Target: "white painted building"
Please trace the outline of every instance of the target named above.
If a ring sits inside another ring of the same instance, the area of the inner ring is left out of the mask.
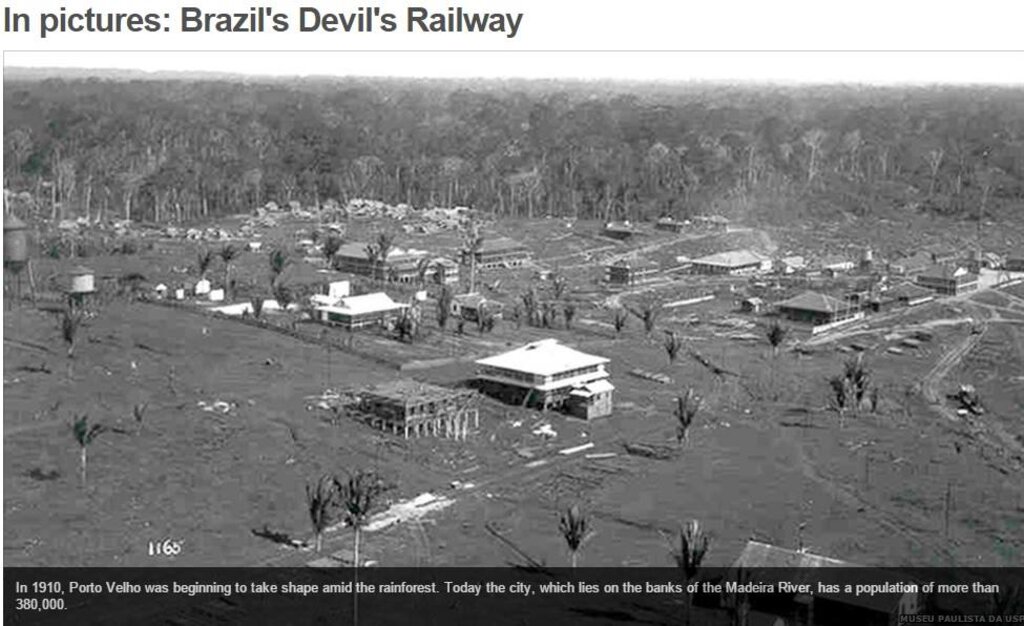
[[[314,305],[317,319],[323,322],[341,326],[348,329],[352,329],[375,325],[385,325],[396,320],[410,305],[395,302],[384,292],[333,299],[328,296],[314,296],[310,299]]]
[[[753,251],[747,250],[735,250],[714,254],[693,260],[692,265],[695,272],[705,274],[745,275],[772,271],[773,263],[772,259]]]
[[[555,339],[544,339],[501,354],[477,360],[477,378],[482,390],[511,403],[544,407],[559,405],[569,399],[573,391],[583,391],[589,399],[598,405],[607,407],[606,414],[611,412],[611,397],[614,387],[607,381],[609,374],[605,367],[610,361],[604,357],[587,354],[561,344]],[[606,381],[606,385],[593,385],[598,381]],[[590,417],[599,416],[591,412]]]

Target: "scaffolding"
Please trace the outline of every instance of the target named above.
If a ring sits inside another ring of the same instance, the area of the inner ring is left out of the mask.
[[[412,435],[417,437],[431,435],[463,441],[467,439],[471,420],[474,428],[479,428],[478,397],[476,391],[455,389],[404,379],[384,383],[363,391],[360,395],[360,409],[369,415],[367,421],[376,428],[396,434],[402,433],[407,440]]]

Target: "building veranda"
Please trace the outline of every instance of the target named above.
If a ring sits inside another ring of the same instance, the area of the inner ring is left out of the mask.
[[[608,381],[609,374],[605,367],[610,360],[600,356],[587,354],[561,344],[555,339],[544,339],[498,355],[477,360],[477,384],[482,391],[507,403],[543,409],[562,409],[575,416],[587,419],[610,415],[613,409],[612,395],[615,387]]]

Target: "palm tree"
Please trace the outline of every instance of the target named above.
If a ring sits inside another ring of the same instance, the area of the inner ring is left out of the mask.
[[[870,385],[870,372],[863,358],[863,354],[858,354],[855,358],[851,358],[844,363],[844,371],[843,375],[853,393],[852,401],[852,405],[855,411],[859,410],[867,395]]]
[[[678,422],[677,429],[677,442],[682,443],[688,440],[688,430],[702,407],[702,399],[696,394],[692,388],[688,388],[683,396],[677,396],[676,399],[677,406],[674,412]]]
[[[268,259],[271,277],[270,281],[272,286],[276,283],[286,268],[289,262],[289,258],[287,252],[279,248],[269,252]]]
[[[240,253],[240,249],[231,244],[227,244],[218,252],[224,264],[225,268],[225,291],[231,296],[231,280],[230,278],[232,266],[232,262]]]
[[[560,518],[559,529],[570,552],[571,566],[574,570],[577,565],[578,554],[583,545],[592,535],[593,531],[588,529],[588,518],[577,505],[572,505]]]
[[[334,483],[345,520],[354,530],[353,564],[354,572],[354,582],[357,582],[358,572],[360,565],[359,547],[361,530],[371,513],[378,504],[379,497],[391,487],[385,484],[374,471],[362,470],[355,474],[350,474],[344,482],[335,476]],[[353,624],[358,624],[358,596],[353,588]]]
[[[213,260],[213,251],[204,248],[197,253],[197,269],[201,279],[205,278],[207,272]]]
[[[75,439],[80,447],[80,474],[83,487],[87,486],[87,450],[89,445],[101,434],[107,429],[101,424],[94,424],[89,427],[87,415],[82,415],[75,418],[72,425],[72,432]]]
[[[696,577],[710,545],[710,539],[703,531],[698,520],[691,520],[685,525],[680,526],[678,532],[679,541],[678,546],[672,546],[671,555],[683,577],[684,585],[684,625],[690,624],[690,611],[692,604],[692,595],[687,591],[687,587]]]
[[[322,537],[324,531],[330,523],[334,507],[337,503],[337,491],[332,476],[324,475],[313,485],[307,483],[306,488],[307,509],[315,534],[315,552],[320,553],[322,546]]]

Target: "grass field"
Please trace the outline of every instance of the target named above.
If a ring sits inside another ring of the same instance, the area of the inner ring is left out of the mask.
[[[367,537],[367,552],[384,564],[495,565],[520,559],[486,530],[489,523],[536,559],[562,565],[566,555],[556,528],[560,511],[577,502],[592,515],[597,534],[584,550],[583,565],[668,565],[667,535],[688,519],[699,518],[715,537],[708,564],[729,564],[750,537],[868,564],[1017,564],[1024,548],[1024,489],[1007,440],[1024,436],[1024,348],[1020,324],[1011,323],[1023,294],[1019,287],[915,308],[860,326],[841,341],[823,342],[805,354],[784,350],[773,356],[756,319],[736,312],[738,297],[724,287],[746,281],[684,278],[653,291],[660,300],[684,298],[701,289],[718,291],[714,300],[664,311],[651,338],[633,317],[620,337],[612,330],[598,260],[657,243],[653,256],[693,255],[752,242],[756,232],[682,243],[661,232],[624,245],[597,236],[599,225],[539,220],[495,227],[533,244],[546,267],[563,269],[580,304],[574,328],[539,329],[502,322],[493,333],[440,331],[428,314],[425,334],[410,346],[376,331],[355,333],[350,354],[248,325],[179,309],[114,300],[82,328],[74,359],[67,359],[55,316],[25,305],[4,314],[4,485],[5,559],[11,565],[207,565],[302,564],[311,553],[283,547],[253,533],[264,528],[303,540],[311,536],[305,509],[305,484],[322,474],[375,467],[399,485],[390,500],[404,500],[428,491],[452,498],[454,505],[418,524],[405,524]],[[484,401],[480,427],[465,444],[432,438],[408,440],[382,434],[349,418],[330,424],[325,413],[308,407],[326,388],[352,390],[404,375],[455,385],[473,376],[472,359],[549,336],[610,359],[617,404],[614,416],[588,423]],[[193,280],[196,243],[163,241],[139,255],[84,259],[100,276],[139,271],[152,283]],[[827,376],[839,373],[853,343],[861,344],[881,398],[878,410],[840,420],[827,406]],[[622,443],[636,441],[674,445],[673,398],[691,386],[706,402],[679,457],[665,461],[627,455]],[[951,420],[924,399],[920,388],[929,379],[944,394],[967,382],[977,386],[989,410],[980,424]],[[484,273],[480,280],[501,283],[490,295],[511,305],[527,286],[550,290],[530,269]],[[110,426],[89,449],[87,486],[78,477],[79,451],[68,426],[76,415]],[[738,376],[717,377],[685,352],[671,364],[662,345],[663,328],[678,331],[687,346]],[[957,366],[935,373],[943,357],[971,338],[967,317],[995,320]],[[266,253],[245,253],[233,263],[240,281],[266,282]],[[458,245],[457,233],[410,237],[400,244],[440,251]],[[925,325],[933,339],[893,354],[900,341],[893,331]],[[174,560],[148,556],[148,542],[184,539],[185,551]],[[37,277],[43,285],[72,265],[71,260],[39,261]],[[664,373],[675,381],[667,386],[628,374],[636,368]],[[329,533],[328,549],[347,546],[347,532]],[[286,241],[290,222],[265,235],[265,241]],[[132,417],[133,405],[149,403],[140,430]],[[559,455],[558,450],[593,442],[586,454]],[[227,402],[228,412],[206,411],[200,403]],[[545,423],[558,433],[548,440],[534,432]],[[373,232],[372,223],[352,227],[352,236]],[[774,242],[789,247],[789,235],[772,232]],[[336,342],[349,341],[348,333],[332,330]],[[589,453],[616,455],[588,460]]]

